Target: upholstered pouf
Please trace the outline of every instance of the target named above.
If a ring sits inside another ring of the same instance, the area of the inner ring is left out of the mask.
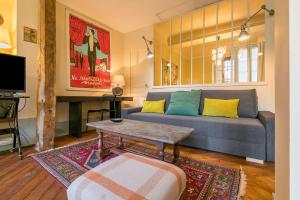
[[[125,153],[107,161],[87,172],[75,180],[69,187],[67,191],[68,200],[106,200],[125,199],[138,200],[142,199],[157,200],[172,200],[179,199],[185,188],[186,184],[186,175],[182,170],[174,165],[161,161],[144,157],[129,153]]]

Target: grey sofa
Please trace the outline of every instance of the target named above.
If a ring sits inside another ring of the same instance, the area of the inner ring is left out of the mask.
[[[152,113],[143,113],[139,111],[143,108],[139,107],[122,109],[122,117],[134,120],[153,122],[190,127],[195,129],[191,136],[184,140],[181,144],[187,146],[235,155],[265,161],[274,161],[274,137],[275,118],[274,114],[268,111],[258,111],[258,106],[256,90],[201,90],[201,99],[199,111],[200,115],[196,117],[190,116],[181,116]],[[221,117],[214,117],[202,116],[204,98],[212,98],[229,99],[236,98],[240,99],[238,110],[238,113],[240,118],[236,119]],[[167,110],[171,96],[171,92],[160,92],[156,93],[148,93],[147,100],[158,100],[165,99],[166,101],[165,110]]]

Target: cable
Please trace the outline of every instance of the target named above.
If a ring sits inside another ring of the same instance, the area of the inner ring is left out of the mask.
[[[24,99],[24,104],[21,109],[18,110],[18,112],[19,112],[23,111],[26,106],[27,102],[27,99],[25,98],[24,97],[25,101]]]

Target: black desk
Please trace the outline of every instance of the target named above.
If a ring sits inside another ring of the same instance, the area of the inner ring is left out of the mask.
[[[114,111],[110,112],[110,117],[121,117],[121,105],[122,101],[133,101],[133,97],[118,97],[115,99],[115,97],[113,96],[61,96],[57,96],[57,102],[68,102],[69,104],[69,135],[74,135],[72,136],[80,137],[82,133],[82,103],[85,102],[105,102],[105,101],[109,102],[109,104],[110,110],[114,110],[114,98],[115,100],[116,108],[116,114]]]
[[[19,158],[22,159],[23,159],[22,145],[21,144],[19,128],[18,117],[18,113],[19,103],[20,99],[24,99],[31,98],[28,96],[21,96],[16,95],[12,96],[0,96],[0,101],[12,101],[14,102],[11,106],[7,111],[9,112],[6,118],[2,118],[0,119],[0,123],[5,122],[9,123],[10,124],[10,128],[8,128],[0,129],[0,135],[10,134],[13,133],[13,147],[11,151],[17,150],[15,149],[17,148],[16,144],[18,141]]]

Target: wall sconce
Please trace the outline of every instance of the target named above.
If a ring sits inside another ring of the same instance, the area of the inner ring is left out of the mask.
[[[2,26],[4,24],[4,20],[2,16],[0,14],[0,49],[7,49],[11,48],[11,44],[10,37],[8,30]]]
[[[239,41],[245,41],[249,39],[250,39],[250,35],[248,31],[246,30],[247,28],[247,24],[259,13],[264,10],[266,12],[270,15],[268,16],[272,16],[276,13],[275,12],[273,9],[269,9],[265,6],[267,5],[262,5],[260,9],[246,20],[241,26],[241,31],[239,37]]]
[[[149,47],[150,44],[151,46],[153,42],[149,40],[146,39],[144,35],[142,38],[144,40],[147,47],[147,56],[148,58],[152,58],[154,56],[152,52]]]

